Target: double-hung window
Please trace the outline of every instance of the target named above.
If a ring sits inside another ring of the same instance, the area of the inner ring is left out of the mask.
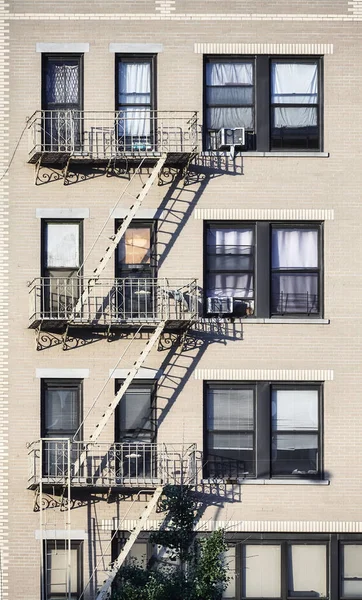
[[[155,121],[154,117],[155,101],[155,87],[154,83],[155,71],[155,57],[147,55],[117,55],[116,60],[116,107],[118,123],[118,142],[121,149],[132,151],[141,151],[155,149]]]
[[[47,318],[64,318],[73,310],[79,297],[79,279],[78,275],[82,264],[82,221],[73,220],[69,221],[55,220],[42,222],[42,263],[41,267],[43,282],[42,310]]]
[[[243,127],[250,132],[254,131],[254,115],[255,111],[254,104],[254,60],[221,60],[215,59],[207,62],[205,75],[206,83],[206,120],[208,136],[207,143],[210,148],[217,149],[217,132],[222,128],[236,128]]]
[[[243,317],[317,317],[322,315],[322,228],[320,223],[271,223],[260,221],[253,224],[227,221],[206,223],[205,236],[205,312],[209,315],[227,315]]]
[[[72,439],[79,440],[81,437],[80,430],[82,401],[80,380],[55,380],[43,380],[42,386],[41,429],[41,435],[43,439],[43,471],[47,476],[63,478],[68,472],[69,460],[73,464],[78,454]],[[69,441],[72,454],[68,455]]]
[[[48,540],[44,542],[45,550],[45,582],[44,598],[47,600],[78,600],[81,594],[82,586],[82,543],[78,541],[58,540]]]
[[[240,224],[234,226],[230,223],[223,224],[211,224],[207,226],[206,237],[207,279],[206,283],[207,313],[225,313],[229,312],[235,315],[242,316],[253,314],[254,310],[254,245],[255,235],[253,226]]]
[[[224,128],[231,130],[241,128],[245,129],[245,150],[270,151],[318,151],[322,149],[321,58],[309,57],[288,58],[260,55],[255,57],[231,57],[225,56],[207,57],[205,61],[204,124],[205,128],[204,143],[206,149],[217,150],[220,138],[219,131]]]
[[[212,479],[236,479],[248,477],[267,478],[319,478],[322,474],[321,438],[322,434],[321,417],[322,390],[320,385],[282,384],[278,385],[267,382],[260,382],[252,384],[210,382],[206,385],[205,400],[204,454],[205,476]]]

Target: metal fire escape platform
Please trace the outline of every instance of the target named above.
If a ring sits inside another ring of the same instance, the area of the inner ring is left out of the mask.
[[[163,153],[167,153],[165,167],[180,169],[184,169],[198,150],[198,132],[197,113],[190,111],[147,111],[135,110],[130,114],[120,111],[38,110],[28,120],[28,162],[46,167],[65,168],[71,165],[114,168],[127,170],[143,159],[145,167],[153,167]]]

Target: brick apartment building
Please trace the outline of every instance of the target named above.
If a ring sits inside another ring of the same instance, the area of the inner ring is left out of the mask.
[[[197,527],[202,533],[225,527],[231,580],[224,596],[230,600],[273,598],[362,599],[362,424],[361,420],[362,298],[361,260],[362,0],[307,0],[102,0],[12,0],[0,3],[1,32],[1,215],[0,506],[1,600],[96,600],[104,581],[111,583],[109,565],[116,560],[135,527],[136,531],[126,549],[145,563],[154,551],[146,538],[162,521],[155,505],[165,483],[194,485],[202,508]]]

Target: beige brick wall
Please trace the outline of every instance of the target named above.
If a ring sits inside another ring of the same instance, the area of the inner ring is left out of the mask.
[[[162,43],[165,50],[157,57],[158,109],[198,110],[202,118],[202,54],[195,53],[195,44],[323,44],[334,47],[324,58],[324,150],[330,157],[245,156],[220,167],[209,157],[199,157],[198,168],[205,177],[182,184],[155,187],[146,199],[144,208],[164,208],[158,234],[160,275],[203,278],[203,219],[195,219],[195,209],[304,209],[334,211],[334,219],[324,222],[324,246],[325,316],[331,324],[281,324],[243,323],[226,327],[217,337],[212,330],[204,334],[205,342],[200,348],[159,352],[154,349],[146,362],[148,367],[165,370],[159,387],[160,441],[196,442],[202,450],[202,381],[195,378],[194,369],[250,369],[333,370],[334,378],[324,386],[324,465],[330,485],[241,485],[208,507],[202,519],[275,523],[275,529],[291,530],[290,522],[314,522],[321,531],[325,522],[360,523],[362,433],[359,384],[362,352],[361,207],[361,109],[362,63],[361,31],[358,23],[342,19],[358,19],[358,4],[340,0],[313,2],[282,1],[194,2],[177,0],[171,3],[78,0],[76,13],[95,17],[74,19],[68,15],[60,20],[52,14],[73,12],[75,3],[14,0],[10,5],[10,151],[15,147],[28,116],[41,107],[41,55],[34,50],[37,42],[89,42],[90,50],[84,57],[85,110],[114,110],[114,55],[108,51],[109,42]],[[40,220],[36,218],[36,208],[89,208],[91,217],[83,222],[86,255],[127,182],[127,178],[107,177],[100,170],[94,178],[64,186],[62,180],[47,182],[41,169],[39,185],[34,185],[34,166],[27,165],[27,139],[23,136],[10,170],[10,230],[9,421],[9,459],[10,596],[39,600],[39,541],[34,538],[39,525],[39,512],[33,512],[34,493],[27,490],[27,444],[40,435],[40,382],[35,373],[36,368],[89,368],[90,377],[84,381],[84,410],[85,414],[129,342],[123,339],[109,343],[104,339],[63,352],[59,345],[36,352],[34,331],[28,330],[28,281],[40,275]],[[94,546],[105,549],[111,533],[101,530],[101,520],[124,517],[133,498],[109,503],[105,495],[77,495],[71,515],[73,529],[87,530],[92,539],[85,553],[85,580],[95,564]],[[86,439],[115,392],[112,380],[84,425]],[[91,274],[114,229],[110,219],[85,269]],[[129,368],[146,341],[135,340],[120,367]],[[64,513],[47,509],[47,520],[64,530]],[[131,507],[128,518],[137,519],[145,502],[143,497]],[[104,441],[113,441],[112,421],[101,436]],[[136,194],[142,181],[138,177],[131,191]],[[204,20],[181,16],[202,13]],[[119,205],[125,209],[132,201],[123,199]],[[114,275],[111,263],[106,274]]]

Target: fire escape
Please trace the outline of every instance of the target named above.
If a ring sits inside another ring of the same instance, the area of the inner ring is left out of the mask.
[[[196,484],[196,447],[181,444],[121,443],[108,443],[102,440],[102,433],[131,384],[152,350],[166,332],[179,337],[198,319],[198,281],[160,278],[136,279],[102,277],[119,244],[150,190],[165,169],[175,169],[184,175],[198,149],[196,113],[170,113],[151,111],[148,135],[129,135],[129,131],[139,131],[145,128],[125,122],[128,117],[117,113],[94,113],[73,111],[38,111],[29,120],[29,163],[36,164],[36,179],[42,167],[58,168],[66,181],[70,169],[80,165],[103,167],[108,175],[115,169],[133,168],[133,175],[124,192],[144,169],[148,168],[148,177],[92,274],[68,278],[40,277],[29,284],[30,304],[29,327],[36,330],[37,339],[46,331],[61,333],[65,341],[70,328],[86,331],[121,332],[130,336],[130,346],[141,331],[149,337],[113,400],[104,411],[88,440],[43,438],[29,445],[30,470],[28,488],[35,490],[40,514],[41,537],[45,539],[46,520],[43,514],[43,493],[58,490],[67,507],[66,527],[69,533],[68,554],[62,576],[71,599],[70,570],[70,509],[72,488],[86,488],[101,492],[110,490],[118,492],[125,488],[148,489],[153,495],[125,546],[109,571],[107,579],[97,594],[97,600],[103,600],[109,595],[112,582],[157,503],[165,484]],[[132,115],[132,119],[145,119],[144,115]]]

